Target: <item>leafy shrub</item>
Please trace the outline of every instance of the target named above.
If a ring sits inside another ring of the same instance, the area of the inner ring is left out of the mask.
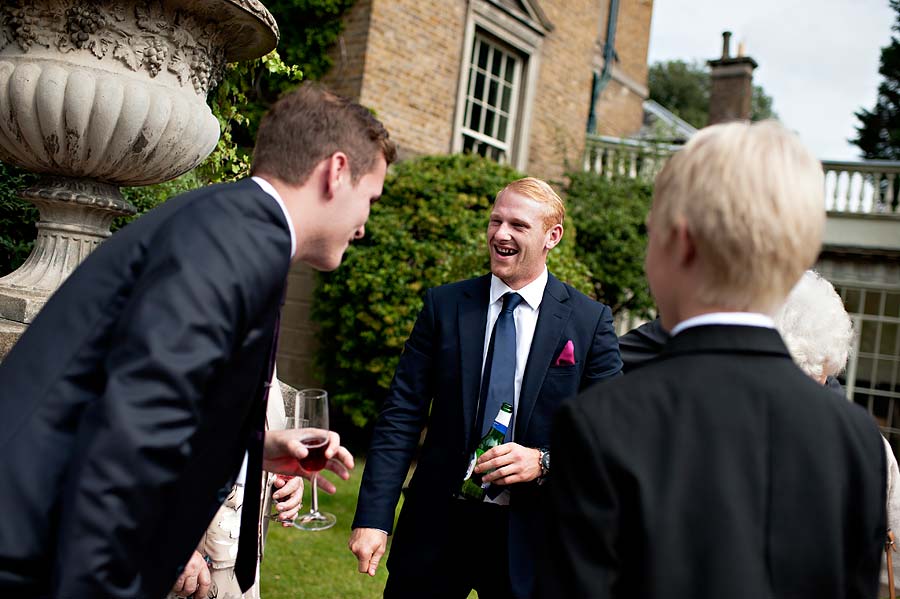
[[[485,232],[494,195],[511,181],[524,176],[513,169],[471,154],[412,159],[394,166],[385,183],[383,196],[373,207],[365,238],[351,245],[339,270],[322,275],[316,290],[312,317],[320,325],[317,363],[324,386],[330,390],[334,406],[340,407],[356,426],[364,427],[373,419],[388,388],[404,344],[421,308],[424,291],[431,287],[477,276],[490,271]],[[590,292],[590,272],[574,257],[573,228],[568,222],[563,242],[550,253],[549,268],[559,278],[584,291]]]
[[[38,211],[33,205],[18,199],[18,192],[34,183],[38,179],[35,175],[11,165],[0,162],[0,276],[4,276],[19,267],[31,252],[36,234],[35,224],[38,219]]]
[[[648,317],[655,304],[650,294],[643,267],[643,258],[646,252],[647,236],[645,222],[652,200],[653,185],[647,181],[622,178],[613,178],[586,172],[572,172],[567,174],[570,182],[566,191],[567,209],[578,224],[578,237],[575,249],[576,256],[591,271],[594,296],[610,307],[614,314],[627,310],[639,316]]]

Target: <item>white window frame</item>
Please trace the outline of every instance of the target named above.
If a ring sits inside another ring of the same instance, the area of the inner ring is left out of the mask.
[[[506,162],[518,170],[525,170],[527,166],[533,101],[540,65],[540,50],[544,37],[549,31],[549,23],[513,11],[508,7],[493,0],[471,0],[468,5],[453,132],[451,151],[457,153],[463,151],[463,134],[471,135],[477,133],[464,127],[467,104],[467,95],[476,36],[508,52],[509,50],[521,60],[518,79],[518,98],[513,97],[511,111],[515,118],[509,121],[509,133],[506,143],[508,149]],[[494,146],[496,141],[491,139],[479,139]]]
[[[846,306],[848,291],[852,290],[860,294],[858,309],[852,312],[848,310],[857,333],[845,375],[846,382],[845,386],[847,397],[857,402],[875,417],[873,399],[863,402],[855,400],[857,394],[887,398],[888,404],[887,419],[881,429],[897,452],[900,447],[900,391],[881,390],[870,387],[860,387],[857,383],[859,376],[859,358],[873,359],[873,368],[877,369],[879,361],[894,361],[889,383],[892,389],[900,382],[900,317],[889,316],[885,315],[887,294],[900,294],[900,288],[849,283],[836,285]],[[894,341],[893,355],[881,352],[883,324],[897,325],[898,331]],[[874,323],[877,328],[872,352],[861,353],[860,346],[864,323]],[[869,294],[879,294],[878,314],[866,314],[864,308]],[[870,372],[867,376],[871,385],[873,377]]]
[[[520,88],[521,73],[524,61],[521,56],[494,40],[479,32],[474,38],[463,110],[464,117],[460,129],[461,146],[465,147],[465,138],[469,137],[477,143],[488,145],[501,153],[499,162],[508,164],[513,153],[514,141],[516,136],[518,107],[521,95]],[[474,51],[476,46],[487,47],[488,55],[486,69],[479,67],[477,63],[478,52]],[[478,129],[469,128],[470,115],[476,104],[481,108]],[[475,95],[476,82],[478,75],[482,75],[484,82],[481,98]],[[506,113],[502,108],[502,99],[505,88],[509,88],[510,100]],[[492,65],[498,52],[500,56],[500,76],[492,74]],[[492,131],[485,131],[486,119],[488,111],[493,112]],[[506,80],[505,75],[510,60],[514,61],[511,81]],[[495,104],[491,105],[489,100],[492,83],[496,86]],[[506,118],[505,131],[501,131],[501,118]]]

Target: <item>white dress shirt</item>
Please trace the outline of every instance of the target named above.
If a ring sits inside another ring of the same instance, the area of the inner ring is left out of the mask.
[[[772,318],[764,314],[759,313],[741,312],[716,312],[703,314],[684,320],[672,328],[671,335],[674,336],[686,329],[697,326],[712,325],[726,325],[751,326],[775,329],[775,324]]]
[[[275,199],[278,205],[282,211],[287,223],[290,235],[291,243],[291,249],[290,258],[293,259],[296,253],[297,245],[296,233],[289,213],[283,200],[280,195],[276,190],[269,182],[262,178],[257,176],[250,177],[262,190]]]

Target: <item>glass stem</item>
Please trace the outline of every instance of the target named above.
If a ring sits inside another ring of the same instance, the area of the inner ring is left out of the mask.
[[[313,474],[311,481],[312,489],[312,499],[311,514],[318,514],[317,489],[317,480],[318,472]]]

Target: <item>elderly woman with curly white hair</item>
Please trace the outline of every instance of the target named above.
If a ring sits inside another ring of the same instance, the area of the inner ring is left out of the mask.
[[[841,299],[830,282],[813,271],[806,271],[792,290],[775,319],[776,326],[781,334],[795,362],[809,376],[821,384],[841,390],[835,378],[845,368],[854,339],[853,325]],[[900,531],[900,471],[891,447],[885,439],[884,443],[887,460],[887,517],[889,530]],[[895,584],[900,583],[900,560],[894,560]],[[882,565],[882,582],[887,584],[887,570]]]

